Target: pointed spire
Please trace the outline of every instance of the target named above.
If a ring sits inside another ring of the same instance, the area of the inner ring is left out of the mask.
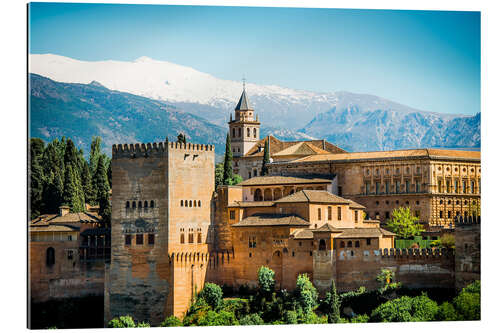
[[[250,105],[246,92],[246,84],[245,86],[246,80],[247,79],[243,78],[243,91],[239,101],[235,109],[235,111],[244,111],[253,110]]]

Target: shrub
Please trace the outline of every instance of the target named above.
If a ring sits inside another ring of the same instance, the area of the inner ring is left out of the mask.
[[[245,316],[241,319],[239,321],[240,325],[263,325],[264,323],[263,319],[257,314],[255,312],[254,314],[250,314]]]
[[[410,297],[406,296],[386,302],[377,307],[372,313],[370,317],[370,321],[383,322],[398,322],[421,321],[429,321],[434,319],[438,311],[438,307],[436,302],[428,298],[424,293],[423,295],[415,297]]]
[[[230,326],[239,324],[234,315],[235,314],[225,311],[216,312],[211,310],[206,313],[206,315],[201,318],[198,323],[199,326]]]
[[[212,283],[206,283],[202,291],[200,292],[199,297],[202,299],[210,306],[215,310],[221,305],[222,301],[223,293],[221,287],[216,284]]]
[[[108,323],[108,327],[113,328],[135,328],[136,326],[134,321],[132,317],[130,316],[121,316],[117,318],[116,317],[109,321]]]
[[[328,320],[326,316],[321,316],[321,317],[317,315],[312,311],[311,311],[307,313],[299,321],[299,323],[308,324],[324,324],[328,323]]]
[[[150,324],[146,322],[142,322],[138,323],[136,327],[139,328],[149,328],[150,326]]]
[[[174,316],[170,316],[166,318],[165,319],[160,325],[162,327],[171,327],[182,326],[182,324],[181,320]]]
[[[480,293],[473,293],[462,291],[453,301],[454,306],[458,314],[458,320],[480,320]]]
[[[267,267],[263,266],[261,266],[258,272],[258,279],[259,289],[262,293],[267,294],[269,294],[273,292],[275,288],[275,272],[271,269]]]
[[[307,274],[300,274],[297,278],[295,293],[295,296],[298,302],[298,303],[305,313],[311,312],[317,305],[318,294],[316,289],[310,281]]]
[[[353,323],[367,323],[369,320],[369,316],[366,314],[362,314],[364,315],[358,315],[352,318],[350,322]]]
[[[298,322],[298,317],[296,312],[294,311],[288,310],[290,311],[286,311],[284,317],[284,322],[287,324],[297,324]]]
[[[237,298],[233,299],[223,300],[223,303],[221,307],[222,310],[234,313],[237,319],[238,318],[239,319],[250,313],[250,308],[249,301],[246,299]]]
[[[443,302],[438,308],[437,314],[435,319],[441,321],[454,321],[458,320],[458,315],[453,305],[448,302]]]

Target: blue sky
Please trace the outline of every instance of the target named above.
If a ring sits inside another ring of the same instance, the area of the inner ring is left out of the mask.
[[[174,6],[160,5],[117,5],[46,3],[32,3],[30,10],[30,53],[51,53],[83,60],[132,60],[144,56],[188,66],[224,79],[240,80],[244,74],[248,81],[259,84],[274,84],[287,87],[322,92],[341,90],[378,95],[418,109],[446,113],[474,114],[480,111],[480,12],[356,10],[334,9],[219,7]]]

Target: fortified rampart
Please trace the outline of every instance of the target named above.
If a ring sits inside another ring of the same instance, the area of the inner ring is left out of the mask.
[[[313,280],[320,293],[326,292],[331,284],[331,279],[334,277],[338,291],[347,291],[356,289],[363,286],[369,289],[375,289],[379,287],[376,277],[382,269],[391,269],[395,274],[395,280],[410,288],[431,288],[436,287],[453,288],[455,281],[454,271],[455,265],[455,257],[453,251],[438,249],[392,249],[366,250],[347,250],[313,251]]]
[[[474,281],[480,279],[481,265],[481,258],[480,251],[481,245],[480,224],[481,220],[480,216],[470,216],[464,219],[463,217],[457,218],[456,226],[454,234],[455,238],[456,253],[455,260],[456,288],[460,289]]]

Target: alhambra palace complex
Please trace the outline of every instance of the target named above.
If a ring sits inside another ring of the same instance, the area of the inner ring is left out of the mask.
[[[62,209],[59,215],[41,217],[30,223],[31,298],[37,300],[84,295],[104,295],[105,322],[116,316],[128,314],[157,326],[168,315],[183,316],[195,294],[209,281],[238,288],[243,285],[256,286],[258,267],[267,266],[275,270],[278,289],[293,290],[298,274],[307,273],[320,293],[324,293],[334,279],[339,290],[345,291],[364,286],[370,289],[379,287],[375,278],[382,268],[394,270],[396,280],[409,287],[427,287],[460,288],[480,276],[480,219],[476,216],[480,208],[481,176],[480,152],[451,150],[423,149],[350,153],[324,140],[284,142],[272,136],[260,138],[260,124],[244,90],[229,123],[234,172],[242,176],[243,182],[235,186],[214,186],[214,146],[205,144],[167,142],[140,144],[116,144],[112,150],[112,215],[111,232],[94,227],[96,214],[72,214]],[[453,232],[456,240],[456,251],[422,249],[395,249],[395,235],[382,227],[393,209],[408,206],[430,234]],[[270,151],[269,176],[260,176],[265,144]]]

